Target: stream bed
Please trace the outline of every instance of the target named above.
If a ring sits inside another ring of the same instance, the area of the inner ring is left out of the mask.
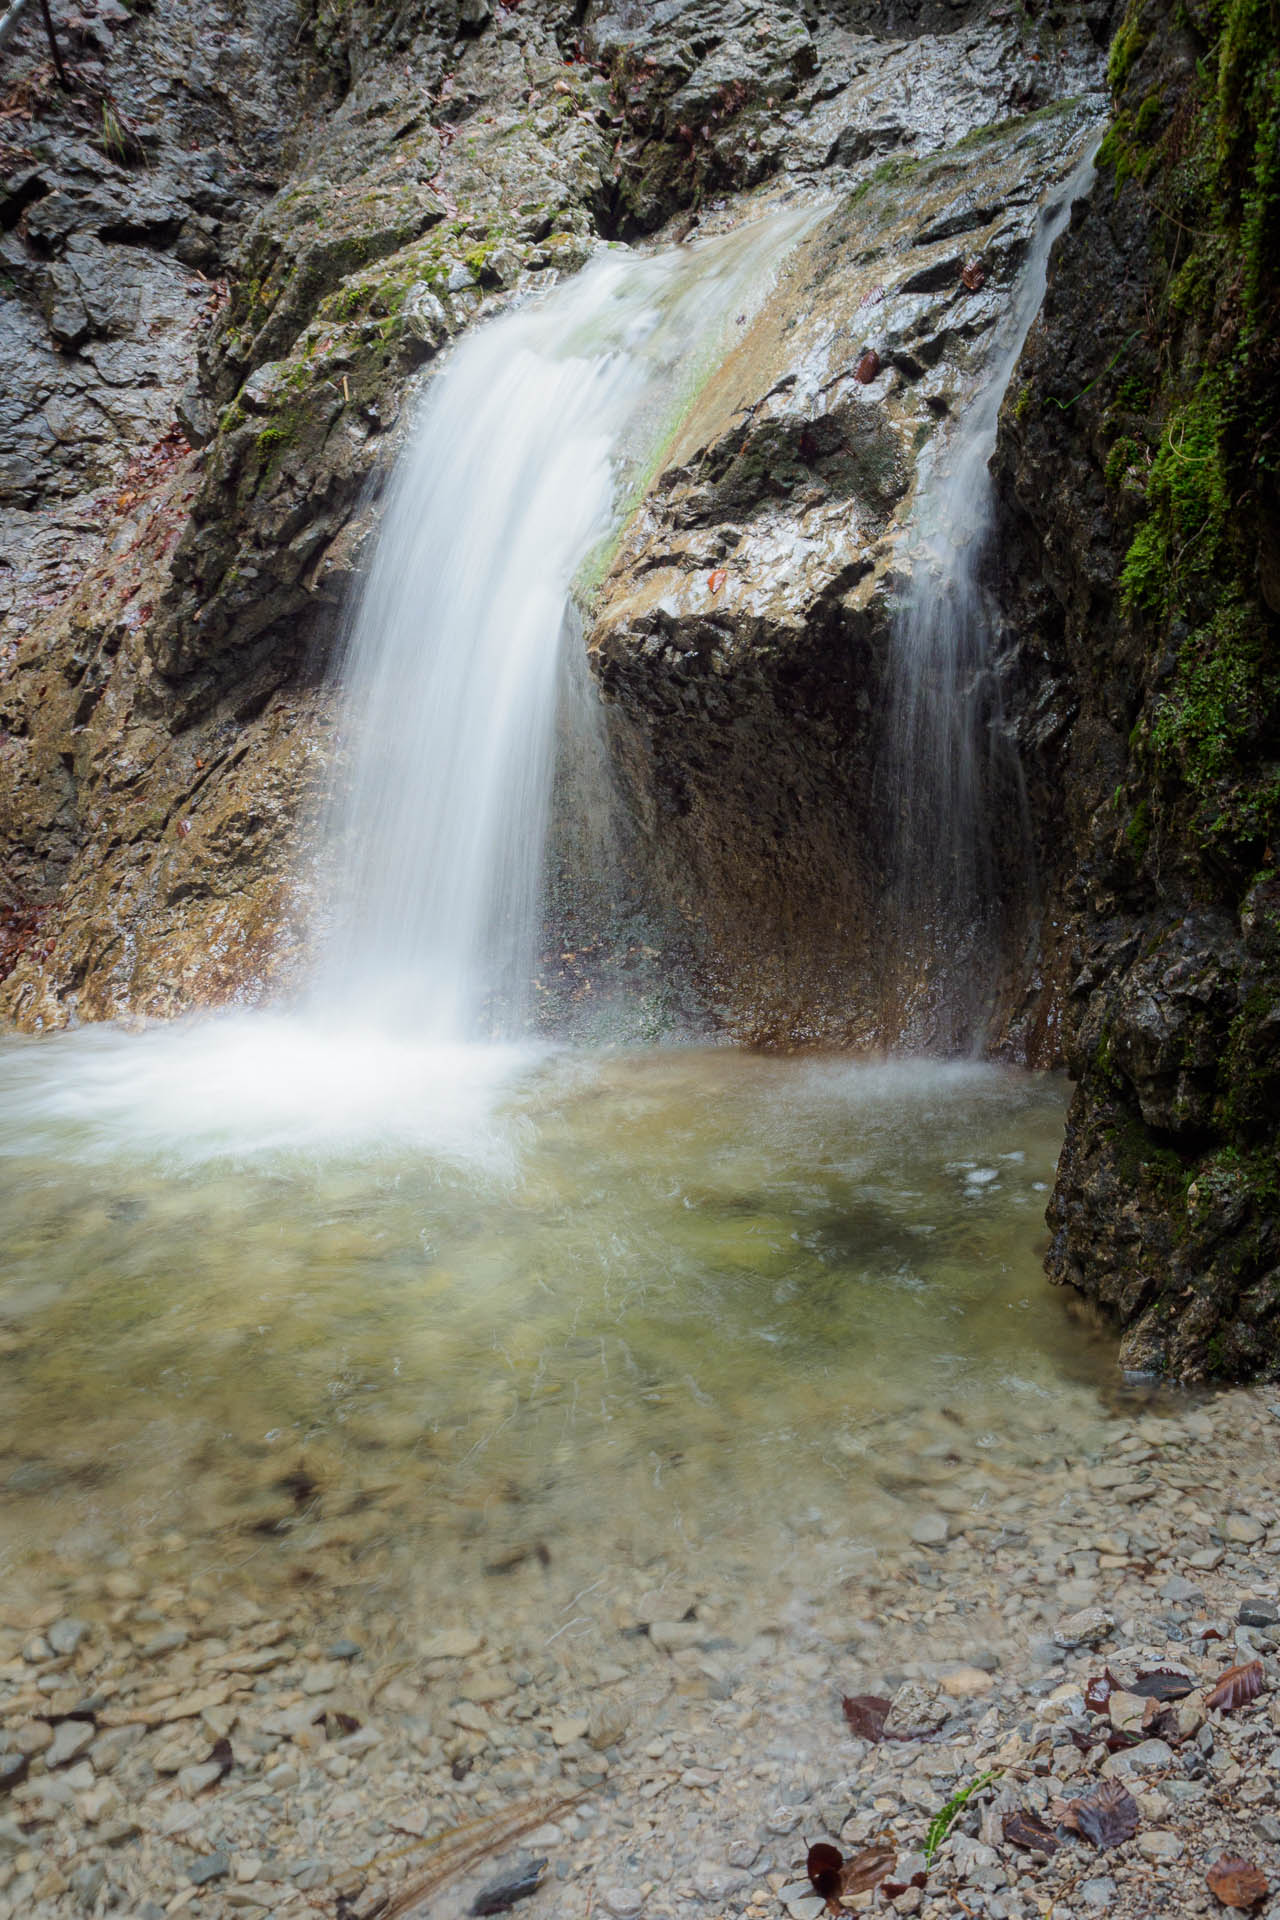
[[[958,1524],[999,1500],[1004,1477],[1097,1445],[1117,1389],[1113,1351],[1043,1279],[1044,1207],[1064,1119],[1063,1080],[974,1064],[862,1064],[698,1048],[595,1054],[472,1047],[424,1050],[362,1034],[320,1036],[300,1020],[261,1015],[134,1033],[101,1029],[8,1046],[0,1056],[0,1231],[7,1254],[0,1286],[0,1521],[7,1578],[36,1592],[56,1570],[131,1564],[148,1551],[256,1592],[308,1580],[392,1602],[402,1623],[508,1612],[558,1633],[566,1600],[586,1584],[600,1597],[644,1572],[741,1584],[744,1570],[770,1571],[762,1608],[786,1588],[852,1576],[941,1506]]]

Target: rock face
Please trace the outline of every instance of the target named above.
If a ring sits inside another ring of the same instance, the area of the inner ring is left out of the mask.
[[[1048,887],[1044,962],[1063,977],[1065,1058],[1077,1085],[1051,1216],[1050,1274],[1100,1299],[1129,1328],[1125,1353],[1131,1366],[1216,1375],[1249,1373],[1280,1362],[1280,1233],[1276,1127],[1280,1086],[1280,886],[1275,873],[1280,683],[1277,679],[1276,484],[1264,437],[1278,410],[1275,162],[1260,132],[1275,29],[1236,9],[1220,32],[1205,16],[1172,16],[1154,0],[1129,10],[1110,57],[1117,108],[1095,187],[1062,244],[1043,317],[1009,397],[1000,445],[1002,593],[1021,646],[1013,695]],[[1192,202],[1198,228],[1190,251],[1185,230]]]
[[[817,1039],[878,1045],[896,1037],[885,903],[896,836],[881,777],[892,692],[895,600],[903,585],[903,542],[931,438],[989,373],[1045,189],[1070,171],[1088,124],[1088,108],[1070,107],[971,134],[961,148],[883,165],[834,205],[800,248],[783,286],[701,394],[620,548],[590,646],[611,707],[615,758],[628,784],[660,894],[686,906],[725,1016],[735,1031],[770,1043]]]
[[[74,147],[81,174],[15,173],[8,249],[30,295],[12,319],[57,376],[42,419],[79,406],[110,350],[146,372],[145,416],[110,440],[77,430],[34,473],[22,501],[11,651],[2,697],[6,966],[0,1010],[27,1028],[262,995],[296,973],[309,904],[303,845],[333,738],[322,668],[348,603],[380,487],[417,385],[456,332],[503,300],[577,266],[599,238],[704,215],[707,194],[786,176],[801,185],[873,192],[879,220],[893,213],[887,181],[866,185],[886,156],[935,154],[981,127],[1080,88],[1095,70],[1101,26],[1075,14],[1061,29],[955,18],[953,32],[893,40],[840,17],[783,4],[612,8],[434,6],[425,16],[383,3],[344,7],[266,1],[193,52],[194,12],[121,21],[94,83],[64,101],[40,64],[42,45],[30,22],[21,30],[30,88],[20,126],[32,158]],[[119,164],[86,144],[88,108],[108,95],[127,136]],[[972,234],[1000,242],[1008,269],[1021,242],[995,206]],[[906,468],[872,483],[877,524],[910,487]],[[134,141],[166,155],[163,179],[127,167]],[[981,300],[950,331],[958,346],[984,326]],[[205,318],[180,334],[167,316],[179,296]],[[915,404],[872,458],[894,460]],[[957,239],[927,256],[950,285]],[[12,467],[24,465],[25,417],[11,428]],[[131,281],[97,250],[126,244]],[[229,183],[219,200],[208,183],[220,165]],[[1036,163],[1057,164],[1050,139]]]

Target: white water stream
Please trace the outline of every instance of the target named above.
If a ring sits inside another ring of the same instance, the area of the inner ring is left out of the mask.
[[[549,297],[481,328],[460,346],[435,381],[401,465],[351,639],[348,707],[354,771],[329,824],[341,861],[334,922],[316,989],[318,1008],[446,1042],[522,1032],[537,939],[564,634],[574,576],[611,527],[621,486],[652,456],[696,381],[721,357],[726,327],[762,301],[779,259],[806,221],[792,212],[700,244],[647,256],[611,249]]]
[[[990,469],[1002,403],[1031,327],[1044,303],[1051,250],[1092,177],[1098,140],[1091,138],[1071,174],[1043,206],[993,357],[950,434],[942,437],[922,478],[912,535],[910,580],[896,619],[882,789],[891,824],[889,947],[902,984],[895,994],[903,1039],[931,1050],[980,1052],[996,984],[1001,880],[993,868],[990,809],[996,802],[1022,807],[1017,754],[1003,734],[996,690],[991,678],[994,619],[981,572],[993,525],[994,491]],[[1034,860],[1024,822],[1010,837],[1022,840],[1021,880],[1034,871]]]

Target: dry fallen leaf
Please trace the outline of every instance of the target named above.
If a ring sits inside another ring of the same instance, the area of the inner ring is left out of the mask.
[[[828,1913],[842,1915],[841,1900],[870,1890],[883,1881],[896,1860],[896,1850],[877,1846],[865,1849],[847,1861],[838,1848],[828,1843],[817,1843],[808,1849],[806,1868],[811,1884],[826,1901]]]
[[[1091,1678],[1087,1683],[1084,1694],[1085,1704],[1092,1713],[1099,1713],[1105,1711],[1112,1692],[1116,1688],[1117,1684],[1109,1669],[1105,1669],[1103,1675]]]
[[[1135,1681],[1126,1690],[1137,1695],[1150,1698],[1158,1702],[1168,1702],[1183,1698],[1194,1690],[1195,1683],[1192,1676],[1173,1668],[1161,1667],[1139,1673]]]
[[[1238,1909],[1248,1910],[1260,1904],[1270,1892],[1270,1884],[1266,1874],[1253,1864],[1240,1857],[1223,1855],[1209,1868],[1206,1878],[1210,1890],[1222,1905]]]
[[[723,568],[718,568],[711,571],[708,577],[708,584],[709,590],[713,595],[719,592],[725,585],[727,578],[727,570]]]
[[[1261,1661],[1256,1660],[1227,1669],[1205,1700],[1207,1708],[1230,1712],[1250,1703],[1260,1695],[1264,1687],[1264,1671]]]
[[[867,349],[860,358],[854,371],[854,377],[860,384],[869,384],[875,380],[881,368],[880,357],[874,349]]]
[[[1067,1803],[1062,1823],[1074,1829],[1100,1850],[1106,1850],[1133,1837],[1139,1826],[1138,1804],[1117,1780],[1105,1780],[1090,1794]]]
[[[1055,1853],[1060,1843],[1051,1828],[1037,1815],[1020,1808],[1005,1812],[1002,1823],[1004,1839],[1019,1848],[1038,1850],[1048,1855]]]
[[[842,1704],[844,1716],[854,1736],[875,1743],[884,1739],[884,1727],[892,1702],[886,1697],[867,1695],[843,1697]]]
[[[985,284],[986,272],[981,262],[975,259],[970,261],[962,268],[960,277],[966,289],[972,292],[976,292]]]

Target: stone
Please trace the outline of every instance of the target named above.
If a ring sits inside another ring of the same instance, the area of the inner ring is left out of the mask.
[[[180,1792],[188,1799],[195,1799],[208,1788],[214,1785],[223,1777],[224,1770],[218,1761],[209,1761],[201,1763],[186,1765],[177,1772],[177,1785]]]
[[[202,1887],[224,1878],[229,1874],[231,1864],[229,1854],[220,1850],[216,1850],[195,1861],[188,1870],[188,1879],[193,1886]]]
[[[599,1889],[599,1899],[605,1910],[619,1920],[632,1920],[643,1912],[645,1902],[639,1891],[625,1886],[607,1886]]]
[[[86,1621],[67,1615],[47,1629],[46,1637],[53,1652],[59,1656],[73,1655],[88,1632]]]
[[[97,1738],[97,1729],[91,1721],[79,1720],[66,1720],[55,1729],[52,1741],[45,1754],[45,1763],[51,1769],[68,1766],[88,1750]]]
[[[1241,1513],[1232,1513],[1227,1516],[1222,1529],[1223,1534],[1227,1541],[1238,1544],[1255,1545],[1265,1537],[1266,1529],[1264,1525],[1252,1516]]]
[[[1111,1635],[1115,1628],[1115,1617],[1103,1607],[1091,1606],[1080,1610],[1061,1620],[1053,1632],[1053,1640],[1060,1647],[1067,1649],[1083,1646],[1095,1647]]]
[[[649,1637],[654,1646],[669,1653],[699,1647],[707,1637],[706,1628],[697,1621],[675,1620],[656,1620],[649,1625]]]
[[[822,1897],[816,1894],[811,1884],[807,1880],[785,1883],[778,1891],[777,1897],[791,1920],[818,1920],[825,1910],[826,1904]]]
[[[39,1720],[21,1722],[14,1731],[13,1738],[15,1745],[20,1752],[30,1757],[46,1752],[52,1745],[55,1732],[49,1723]]]
[[[1185,1851],[1185,1844],[1176,1834],[1167,1829],[1154,1829],[1137,1835],[1136,1845],[1139,1851],[1146,1859],[1158,1864],[1167,1864],[1180,1859]]]
[[[588,1741],[594,1750],[603,1751],[621,1741],[627,1732],[632,1720],[632,1710],[628,1701],[623,1698],[614,1698],[601,1701],[591,1712],[588,1727]]]
[[[586,1738],[589,1728],[589,1719],[584,1717],[565,1717],[552,1722],[550,1728],[551,1738],[555,1746],[564,1748]]]
[[[29,1766],[29,1757],[23,1753],[17,1750],[0,1753],[0,1793],[6,1792],[18,1785],[26,1778]]]
[[[1100,1911],[1111,1908],[1117,1897],[1117,1882],[1110,1876],[1094,1876],[1082,1882],[1079,1889],[1081,1898],[1088,1907],[1096,1911]]]
[[[941,1685],[944,1692],[955,1699],[967,1699],[981,1696],[993,1691],[995,1681],[990,1673],[978,1667],[963,1666],[942,1676]]]
[[[935,1685],[918,1681],[906,1681],[894,1693],[885,1723],[887,1735],[911,1736],[937,1728],[946,1718],[949,1710],[939,1688]]]
[[[1238,1624],[1249,1627],[1262,1628],[1280,1623],[1280,1607],[1275,1600],[1267,1596],[1252,1596],[1242,1600],[1237,1613]]]
[[[914,1523],[910,1532],[911,1541],[918,1545],[937,1547],[945,1544],[949,1537],[950,1529],[949,1523],[945,1516],[940,1514],[924,1515]]]

